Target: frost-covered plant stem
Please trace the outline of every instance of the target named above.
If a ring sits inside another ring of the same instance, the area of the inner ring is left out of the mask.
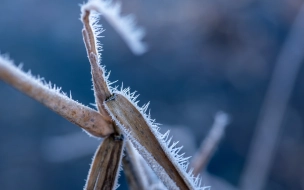
[[[97,106],[98,112],[90,109],[76,102],[62,94],[59,89],[48,87],[41,82],[26,74],[5,59],[0,57],[0,78],[53,110],[69,120],[79,125],[94,135],[99,136],[107,136],[95,154],[88,178],[85,188],[86,190],[115,189],[122,157],[122,151],[124,147],[124,135],[128,138],[167,188],[172,190],[179,189],[203,190],[209,187],[201,187],[201,178],[193,176],[193,170],[188,169],[189,161],[184,155],[179,153],[183,147],[177,147],[178,142],[172,142],[168,132],[161,134],[158,126],[150,117],[146,112],[148,104],[141,107],[137,105],[135,93],[130,93],[129,88],[118,90],[114,88],[109,88],[108,78],[105,74],[104,67],[100,67],[100,56],[98,51],[100,48],[96,39],[101,31],[94,19],[92,11],[107,12],[117,16],[117,8],[113,8],[110,1],[99,1],[93,0],[82,6],[82,12],[81,19],[84,25],[82,32],[85,45],[86,45],[88,57],[91,65],[95,99]],[[112,17],[116,19],[115,23],[120,25],[119,30],[127,30],[124,34],[126,38],[132,39],[134,43],[138,40],[141,35],[140,32],[131,30],[135,26],[120,17]],[[144,189],[146,186],[145,179],[141,179],[144,184]],[[100,120],[94,120],[98,116]]]
[[[92,25],[94,24],[90,18],[92,16],[90,10],[83,10],[81,17],[84,27],[82,31],[83,37],[91,67],[91,71],[94,89],[95,101],[97,105],[98,110],[104,117],[106,121],[112,124],[114,130],[114,134],[106,138],[98,149],[93,159],[93,162],[90,170],[85,188],[85,190],[116,189],[118,176],[121,165],[122,154],[124,146],[124,141],[123,136],[120,130],[112,120],[110,116],[104,107],[103,103],[107,99],[112,95],[108,87],[107,82],[107,78],[104,74],[104,71],[102,67],[100,67],[99,61],[98,46],[95,34]]]
[[[226,113],[222,112],[218,112],[215,117],[213,125],[211,128],[211,130],[207,136],[202,142],[198,151],[194,157],[191,162],[191,166],[194,170],[193,169],[193,173],[195,176],[197,175],[205,168],[213,154],[218,146],[218,145],[224,134],[224,131],[229,122],[229,117]]]
[[[105,102],[106,107],[113,119],[120,127],[120,128],[131,141],[135,147],[151,167],[168,189],[201,189],[199,190],[207,189],[207,187],[201,187],[201,179],[194,176],[191,169],[188,169],[188,158],[184,158],[183,154],[179,153],[182,147],[176,147],[178,142],[171,143],[171,139],[168,132],[162,135],[159,131],[159,127],[148,118],[144,113],[147,106],[145,106],[141,109],[133,103],[133,99],[126,90],[118,93],[112,98]]]
[[[91,71],[94,89],[95,97],[95,102],[97,103],[97,107],[100,113],[105,117],[107,121],[111,122],[111,117],[110,119],[109,115],[102,104],[107,98],[111,96],[111,94],[106,83],[103,69],[99,67],[99,59],[96,40],[96,37],[91,27],[90,20],[89,18],[91,13],[87,10],[83,13],[82,17],[82,21],[84,25],[84,29],[82,30],[83,38],[86,48],[91,67]]]
[[[12,86],[36,100],[71,122],[79,126],[94,136],[103,137],[107,136],[113,133],[113,127],[105,120],[104,116],[100,114],[94,110],[79,103],[66,96],[66,95],[60,92],[60,89],[55,86],[52,87],[51,84],[45,84],[43,80],[34,78],[32,75],[23,72],[20,68],[15,66],[12,61],[0,55],[0,79],[4,81]]]
[[[123,138],[119,140],[116,135],[111,135],[105,139],[98,148],[93,158],[87,181],[84,190],[94,190],[107,189],[111,190],[117,188],[117,184],[118,176],[121,165],[122,154],[123,150],[124,142]]]
[[[123,167],[129,186],[128,188],[131,190],[145,189],[149,189],[149,182],[148,184],[149,173],[145,173],[143,164],[141,159],[142,159],[129,140],[127,140],[126,143],[126,151],[125,155],[123,159]]]
[[[84,28],[82,32],[88,55],[91,64],[93,81],[95,93],[96,102],[99,110],[109,114],[115,122],[114,127],[115,132],[120,134],[123,133],[133,144],[168,189],[206,189],[209,187],[201,187],[201,179],[194,176],[191,169],[187,169],[189,164],[188,159],[183,157],[184,154],[178,154],[182,147],[176,147],[178,142],[173,142],[171,145],[171,139],[168,137],[170,133],[162,134],[159,132],[159,128],[149,117],[145,112],[148,106],[148,104],[142,108],[138,107],[135,101],[134,93],[130,93],[128,89],[123,89],[120,91],[113,89],[109,89],[108,84],[108,77],[105,76],[104,68],[99,65],[100,56],[97,50],[102,48],[98,45],[97,37],[102,30],[98,24],[97,25],[96,15],[91,15],[95,12],[103,13],[104,5],[104,1],[100,1],[92,0],[82,6],[82,12],[81,19],[84,25]]]

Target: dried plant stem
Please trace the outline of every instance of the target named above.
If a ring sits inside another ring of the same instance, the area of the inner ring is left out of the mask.
[[[218,145],[224,134],[225,127],[227,126],[229,122],[229,118],[227,114],[222,112],[220,112],[216,114],[214,123],[207,137],[202,142],[198,151],[192,160],[191,164],[191,168],[194,168],[193,173],[195,176],[199,174],[206,166],[213,155]]]
[[[55,89],[53,89],[45,85],[40,81],[36,79],[28,74],[24,73],[21,69],[17,67],[10,61],[0,56],[0,79],[4,81],[12,86],[36,100],[71,122],[79,126],[94,136],[103,137],[107,136],[113,133],[113,127],[106,122],[104,116],[100,114],[94,110],[79,103],[73,100],[62,94]]]
[[[103,69],[100,66],[97,45],[97,40],[93,28],[92,23],[90,23],[90,10],[83,10],[81,18],[83,23],[84,27],[82,31],[83,38],[86,48],[91,67],[91,71],[94,89],[95,101],[97,105],[99,113],[104,116],[106,121],[111,125],[115,132],[115,134],[105,139],[101,146],[97,151],[96,155],[93,159],[93,163],[87,181],[86,190],[114,189],[116,184],[119,172],[117,167],[120,167],[122,157],[123,143],[121,138],[120,142],[116,140],[113,140],[114,135],[119,137],[123,137],[121,131],[113,121],[103,104],[105,100],[112,96],[107,84]]]
[[[146,176],[148,181],[147,181],[149,185],[147,186],[151,187],[149,188],[155,190],[159,188],[160,189],[166,189],[166,188],[162,182],[160,180],[155,173],[147,163],[141,156],[139,160],[141,164],[142,168],[143,166],[143,171],[145,174],[145,178]]]
[[[123,164],[124,172],[126,176],[129,185],[128,187],[130,190],[147,189],[149,188],[148,183],[148,174],[144,172],[142,164],[139,156],[130,141],[126,141],[126,150],[125,155],[123,159]]]
[[[126,149],[125,156],[123,159],[123,164],[124,172],[126,176],[129,185],[128,187],[130,190],[147,189],[155,190],[166,189],[166,188],[156,175],[151,168],[134,147],[130,141],[126,141]]]
[[[85,190],[110,190],[115,189],[118,177],[119,168],[121,163],[122,154],[123,148],[123,143],[124,145],[123,139],[117,139],[113,134],[104,140],[98,148],[93,159],[93,163],[92,164],[89,172],[88,179],[85,186]]]
[[[163,150],[160,144],[154,135],[151,131],[148,125],[142,115],[123,95],[117,94],[113,100],[105,102],[105,103],[113,118],[119,123],[126,128],[126,130],[130,131],[135,140],[141,144],[149,153],[153,154],[153,158],[145,158],[148,162],[154,159],[162,167],[164,171],[163,175],[167,174],[171,180],[173,180],[180,189],[192,189],[191,185],[187,181],[184,177],[173,164],[166,153]],[[153,169],[158,169],[151,163],[149,163]],[[169,185],[167,181],[163,181],[165,185]],[[147,154],[142,153],[143,157]],[[170,189],[174,188],[166,186]],[[136,141],[131,143],[136,144]]]
[[[98,110],[108,124],[111,125],[117,134],[121,134],[119,129],[116,125],[112,120],[106,109],[105,109],[103,104],[105,100],[111,96],[111,93],[107,85],[107,81],[106,81],[103,69],[100,67],[99,62],[98,52],[97,45],[97,40],[95,34],[93,30],[92,23],[90,23],[90,14],[91,14],[90,10],[83,10],[81,18],[83,23],[84,27],[82,31],[83,38],[86,48],[91,67],[91,71],[94,89],[95,97],[95,101],[97,105],[98,109]]]
[[[93,82],[95,95],[95,100],[97,104],[99,112],[106,117],[108,121],[112,121],[111,120],[107,113],[102,104],[106,99],[107,98],[111,96],[111,94],[108,88],[105,80],[103,71],[100,67],[99,65],[98,54],[96,44],[96,40],[92,29],[90,23],[89,16],[90,18],[90,12],[86,10],[82,18],[83,19],[84,29],[82,30],[83,38],[87,50],[87,54],[90,62]]]
[[[157,139],[155,135],[160,133],[158,132],[153,133],[144,115],[130,102],[131,100],[121,95],[112,95],[107,85],[107,77],[105,77],[103,68],[99,64],[99,55],[97,50],[99,49],[96,38],[100,31],[91,11],[103,12],[98,8],[103,8],[103,5],[97,3],[103,3],[103,1],[89,1],[88,3],[82,6],[82,13],[81,18],[84,25],[82,32],[92,70],[92,75],[96,101],[98,109],[103,116],[109,116],[108,121],[114,120],[113,125],[116,134],[121,134],[123,131],[132,142],[140,152],[153,169],[158,175],[169,189],[195,189],[197,186],[200,190],[205,188],[200,186],[200,179],[193,176],[190,172],[186,171],[188,166],[187,161],[188,158],[184,158],[183,155],[178,155],[178,153],[181,149],[181,147],[175,147],[177,142],[172,143],[169,148],[170,141],[166,142],[166,144],[161,144],[164,140],[169,133],[165,135],[160,135],[161,140]]]
[[[248,158],[241,181],[241,189],[246,190],[260,190],[264,188],[271,166],[272,160],[274,156],[282,122],[295,81],[304,57],[304,40],[303,36],[304,30],[303,24],[304,16],[304,6],[303,4],[294,22],[289,35],[280,53],[269,85],[258,121],[257,127],[250,148]]]

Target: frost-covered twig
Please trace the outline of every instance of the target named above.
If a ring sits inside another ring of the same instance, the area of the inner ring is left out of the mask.
[[[92,16],[91,10],[86,10],[82,7],[82,13],[81,17],[84,27],[82,31],[83,37],[91,67],[91,71],[94,89],[95,101],[97,105],[98,111],[105,117],[107,122],[111,123],[116,134],[114,134],[103,141],[102,145],[98,149],[93,159],[93,162],[88,176],[87,181],[85,188],[87,190],[112,189],[115,189],[117,181],[119,174],[118,168],[120,167],[122,156],[122,152],[124,144],[124,139],[119,139],[123,136],[120,130],[112,120],[107,111],[104,107],[103,102],[107,99],[112,95],[110,90],[108,86],[108,76],[105,76],[105,72],[104,68],[100,66],[100,54],[98,53],[99,47],[97,39],[99,33],[101,29],[96,23],[96,17]],[[114,138],[118,137],[118,139]]]
[[[157,176],[155,173],[147,163],[142,157],[140,157],[140,161],[141,165],[142,166],[148,180],[149,186],[151,190],[165,190],[167,189]]]
[[[73,123],[79,126],[94,136],[103,137],[107,136],[113,133],[113,129],[112,124],[105,121],[104,117],[94,110],[79,103],[66,96],[65,94],[61,92],[61,89],[46,83],[45,83],[43,79],[35,78],[31,74],[22,72],[21,68],[15,66],[12,61],[0,55],[0,79],[11,85],[17,89],[31,97],[44,105],[68,120]]]
[[[134,148],[130,141],[126,141],[126,150],[125,155],[123,159],[123,166],[124,172],[128,182],[128,188],[131,190],[145,189],[149,189],[148,177],[149,173],[145,173],[141,162],[141,158],[137,151]]]
[[[123,139],[117,139],[117,136],[111,135],[104,140],[98,148],[93,158],[93,162],[92,162],[87,181],[84,190],[94,190],[107,189],[111,190],[117,188],[117,183],[119,171],[121,166],[121,162],[124,143]]]
[[[107,121],[112,122],[107,112],[104,108],[103,103],[107,98],[111,96],[111,93],[107,85],[107,78],[105,74],[104,68],[100,67],[100,55],[98,52],[98,47],[99,49],[97,38],[100,31],[98,30],[97,32],[97,27],[94,22],[95,22],[95,18],[89,10],[85,10],[82,14],[81,18],[84,26],[84,29],[82,30],[83,38],[86,48],[88,57],[90,62],[91,68],[92,77],[94,89],[95,101],[97,105],[97,107],[100,113],[105,117]]]
[[[304,17],[304,4],[303,4],[294,22],[289,35],[279,55],[265,98],[258,121],[257,127],[250,148],[248,158],[241,181],[241,189],[246,190],[260,190],[264,188],[271,165],[276,149],[277,142],[279,137],[280,130],[290,96],[297,76],[304,59],[304,37],[303,39],[304,27],[303,23]]]
[[[82,6],[82,13],[81,17],[84,24],[83,35],[91,65],[95,93],[95,97],[99,110],[104,110],[104,106],[106,107],[106,111],[111,115],[113,120],[118,127],[115,127],[115,131],[121,131],[125,134],[163,182],[169,189],[205,189],[205,187],[201,187],[201,180],[193,175],[191,170],[188,170],[188,158],[184,158],[182,154],[178,154],[182,147],[175,147],[177,143],[176,141],[172,145],[168,139],[169,132],[163,135],[159,131],[159,127],[149,119],[145,112],[148,106],[148,104],[141,108],[136,105],[134,93],[129,93],[129,89],[123,89],[119,91],[109,88],[109,83],[105,74],[104,68],[99,66],[100,55],[98,53],[99,46],[96,38],[102,30],[96,23],[96,15],[91,15],[94,10],[103,13],[100,9],[106,9],[110,6],[103,7],[101,4],[105,1],[93,1],[90,1]],[[110,97],[111,91],[118,94]],[[104,105],[102,104],[105,99]]]
[[[121,16],[121,7],[120,3],[116,2],[114,2],[111,0],[90,0],[89,2],[82,6],[82,12],[85,13],[86,11],[90,11],[93,10],[100,13],[112,26],[123,39],[129,47],[134,54],[139,55],[145,53],[147,50],[147,45],[142,42],[142,38],[143,38],[145,33],[143,29],[139,27],[137,27],[135,23],[135,19],[133,15]]]
[[[229,117],[226,113],[222,112],[218,112],[215,117],[214,123],[208,135],[201,144],[199,149],[197,153],[194,157],[191,162],[191,168],[194,168],[193,172],[195,176],[199,174],[205,167],[208,163],[210,159],[211,158],[224,134],[224,131],[229,122]]]
[[[93,112],[99,115],[102,119],[103,124],[107,127],[109,136],[106,138],[96,152],[91,169],[89,173],[87,183],[85,188],[88,190],[99,189],[111,189],[115,188],[120,166],[122,151],[124,145],[123,134],[127,136],[142,156],[156,173],[166,187],[170,189],[196,189],[201,190],[209,188],[201,186],[201,179],[193,175],[192,170],[188,170],[189,161],[180,152],[183,147],[176,147],[178,142],[171,143],[171,139],[168,132],[164,134],[160,133],[158,125],[150,117],[146,112],[148,104],[140,108],[137,105],[135,93],[130,93],[128,88],[120,90],[109,88],[108,78],[105,74],[104,68],[100,66],[99,62],[98,43],[96,39],[100,31],[98,25],[94,24],[94,16],[91,11],[94,10],[104,14],[104,11],[119,12],[117,8],[113,8],[111,4],[105,4],[105,7],[99,7],[98,3],[105,3],[105,1],[95,1],[91,0],[82,7],[82,20],[84,25],[83,36],[91,66],[95,97],[99,113]],[[74,101],[59,93],[59,90],[49,88],[27,76],[14,67],[9,64],[3,58],[4,64],[0,65],[5,69],[0,70],[4,80],[52,109],[62,115],[78,124],[86,126],[87,122],[97,122],[81,115],[87,107],[81,105]],[[141,33],[136,30],[131,30],[127,27],[121,27],[122,35],[131,35],[126,38],[136,37],[140,39]],[[73,111],[75,105],[78,112],[72,113],[63,110]],[[95,132],[94,129],[88,128],[87,130]],[[123,21],[124,23],[130,24],[130,22]],[[12,77],[6,73],[12,74]],[[101,8],[105,8],[102,12]],[[17,77],[13,75],[17,73]],[[11,72],[12,67],[14,72]],[[68,108],[64,107],[66,104]],[[115,19],[121,19],[120,17]]]
[[[131,141],[135,147],[147,162],[168,189],[206,189],[210,187],[201,187],[201,178],[193,176],[192,170],[188,170],[188,164],[189,166],[188,158],[184,158],[183,155],[179,153],[182,147],[176,147],[178,142],[171,143],[171,138],[169,138],[169,132],[162,134],[160,133],[159,128],[150,118],[150,116],[145,113],[148,106],[148,104],[140,108],[137,105],[134,101],[135,95],[129,92],[129,88],[121,91],[117,91],[115,95],[105,102],[105,106],[111,115],[114,121],[116,122]]]

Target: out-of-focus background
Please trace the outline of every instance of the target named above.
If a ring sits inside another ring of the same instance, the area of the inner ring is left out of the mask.
[[[121,38],[105,20],[100,19],[105,31],[100,41],[104,46],[102,62],[112,72],[110,80],[117,80],[140,94],[140,104],[150,101],[152,117],[166,129],[171,129],[175,139],[185,145],[186,155],[193,155],[210,130],[216,113],[220,110],[227,112],[232,119],[219,146],[204,172],[225,184],[223,190],[232,187],[241,188],[251,155],[251,143],[258,143],[253,139],[256,130],[262,125],[263,116],[267,116],[264,136],[265,142],[256,150],[264,150],[271,141],[276,145],[267,152],[273,152],[265,182],[262,189],[277,190],[304,190],[304,81],[303,58],[304,18],[301,14],[302,0],[187,0],[131,0],[122,2],[123,14],[131,13],[135,15],[139,25],[146,29],[147,34],[144,40],[149,46],[149,51],[141,56],[133,55]],[[82,189],[84,185],[93,153],[101,140],[89,137],[80,129],[20,92],[0,81],[0,185],[3,190],[22,189]],[[90,69],[81,35],[82,24],[79,20],[81,1],[39,0],[0,0],[0,53],[8,53],[16,64],[24,63],[24,70],[31,70],[32,74],[41,76],[63,88],[63,92],[72,93],[73,98],[86,105],[94,102],[90,73]],[[121,185],[120,189],[128,189],[123,174],[119,181]],[[263,167],[263,153],[259,162],[253,162],[254,168]]]

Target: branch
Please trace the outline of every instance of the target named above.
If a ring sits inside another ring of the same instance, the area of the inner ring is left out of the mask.
[[[218,112],[215,117],[215,120],[210,132],[204,141],[202,142],[198,152],[196,154],[192,160],[191,164],[191,168],[194,168],[193,173],[196,176],[204,169],[213,155],[218,145],[224,134],[225,127],[229,124],[229,117],[226,113],[220,112]]]
[[[96,26],[96,18],[91,12],[92,10],[83,8],[86,6],[82,6],[82,13],[81,17],[84,27],[82,31],[83,37],[91,67],[91,71],[94,89],[95,101],[97,105],[99,113],[104,116],[107,122],[111,123],[114,130],[115,134],[109,137],[103,141],[102,145],[98,149],[94,157],[89,174],[85,189],[87,190],[114,189],[116,184],[119,172],[118,167],[120,167],[121,162],[122,158],[122,151],[124,146],[124,142],[122,132],[113,121],[104,106],[104,101],[108,99],[112,95],[111,91],[108,86],[108,82],[105,73],[104,68],[100,67],[99,61],[101,56],[98,53],[98,44],[97,37],[101,30],[97,24]],[[121,142],[117,143],[117,139],[112,140],[117,137],[122,137]]]
[[[125,175],[127,179],[129,186],[127,187],[131,190],[145,189],[149,189],[148,178],[149,174],[144,172],[142,164],[138,153],[134,148],[130,141],[126,141],[126,150],[125,155],[123,159],[123,166]]]
[[[110,114],[115,124],[113,124],[115,132],[119,134],[124,133],[150,165],[157,174],[158,176],[169,189],[198,189],[202,190],[207,188],[201,186],[200,178],[194,177],[191,170],[187,171],[188,162],[188,158],[184,158],[182,154],[178,154],[182,147],[176,147],[177,142],[170,144],[170,140],[167,139],[169,133],[162,135],[158,130],[159,128],[154,124],[150,120],[144,112],[147,109],[148,105],[144,106],[141,110],[131,102],[136,98],[133,93],[128,93],[128,89],[122,91],[120,94],[112,94],[111,90],[108,86],[108,78],[103,74],[105,73],[104,68],[100,67],[99,62],[100,58],[98,53],[98,49],[102,49],[98,46],[97,37],[102,30],[97,24],[96,17],[92,12],[96,11],[102,14],[107,11],[111,11],[118,10],[114,8],[112,9],[108,6],[104,6],[105,1],[99,1],[93,0],[91,1],[81,7],[82,13],[81,18],[84,25],[83,33],[83,37],[86,47],[92,70],[92,75],[96,102],[100,113],[104,116],[109,116],[106,114]],[[120,28],[123,32],[127,28]],[[126,31],[129,32],[137,32],[135,31]]]
[[[17,67],[9,60],[1,56],[0,57],[0,79],[4,81],[20,91],[31,97],[37,101],[43,104],[47,107],[68,120],[82,128],[92,135],[99,137],[104,137],[109,135],[113,133],[113,128],[110,123],[105,120],[104,116],[99,114],[98,112],[75,101],[68,97],[64,94],[60,92],[60,88],[53,87],[44,83],[42,79],[36,79],[29,74],[24,73],[21,69]]]
[[[89,10],[85,10],[82,14],[81,18],[84,25],[84,29],[82,30],[83,38],[86,48],[91,67],[91,71],[94,89],[95,97],[95,101],[97,105],[99,111],[105,118],[106,116],[107,121],[111,122],[111,118],[110,118],[108,113],[107,112],[104,108],[103,103],[107,98],[111,96],[111,93],[107,85],[107,83],[103,68],[100,67],[99,60],[100,60],[97,47],[98,47],[97,42],[97,38],[95,34],[93,29],[93,25],[94,21],[92,21],[93,17],[92,16],[90,17],[91,14]]]
[[[117,136],[112,135],[104,139],[104,140],[98,148],[93,158],[93,162],[92,162],[87,181],[84,189],[87,190],[116,189],[117,183],[118,175],[120,168],[121,162],[124,143],[123,139],[117,139]]]
[[[241,181],[241,189],[246,190],[260,190],[264,188],[275,152],[281,126],[292,90],[298,73],[304,57],[304,37],[303,39],[304,27],[303,23],[304,17],[304,6],[303,4],[294,22],[289,35],[280,53],[269,85],[258,121],[255,133],[249,151],[248,160],[244,170]]]
[[[206,189],[209,187],[201,187],[200,178],[195,177],[192,172],[187,170],[188,164],[188,158],[184,158],[182,154],[178,154],[182,147],[176,147],[178,142],[173,142],[171,145],[171,139],[167,137],[170,133],[160,134],[159,127],[151,122],[144,112],[148,108],[145,106],[141,109],[129,101],[132,101],[132,97],[128,96],[127,92],[124,91],[119,93],[125,92],[127,94],[115,94],[112,98],[105,102],[106,109],[108,110],[115,122],[119,125],[121,130],[125,133],[134,146],[139,152],[166,186],[169,189]]]

